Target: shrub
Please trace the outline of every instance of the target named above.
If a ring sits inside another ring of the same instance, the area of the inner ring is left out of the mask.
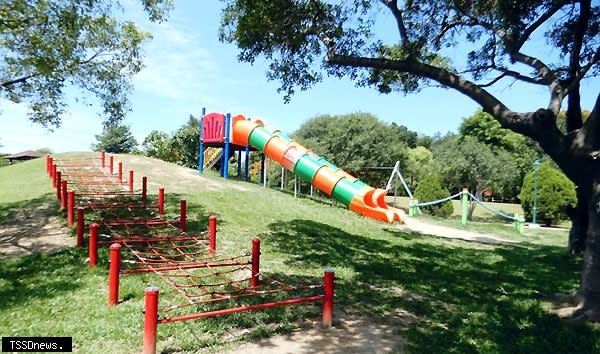
[[[575,206],[577,199],[575,189],[575,185],[560,171],[549,164],[545,162],[539,168],[537,200],[537,218],[543,221],[545,225],[549,226],[567,218],[565,211],[568,205]],[[520,195],[521,205],[524,211],[526,218],[531,219],[534,195],[534,188],[535,170],[525,175]]]
[[[451,195],[446,187],[444,187],[439,176],[432,174],[430,174],[420,181],[415,191],[415,198],[420,202],[427,202],[445,198]],[[443,203],[424,207],[420,207],[420,210],[428,214],[443,217],[448,217],[453,213],[454,209],[451,200]]]

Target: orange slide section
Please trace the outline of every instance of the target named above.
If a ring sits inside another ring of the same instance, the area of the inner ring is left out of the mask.
[[[301,178],[309,182],[318,189],[339,201],[351,210],[368,217],[390,223],[394,221],[404,222],[405,214],[402,210],[390,207],[385,203],[386,190],[373,188],[369,186],[292,140],[280,131],[266,126],[261,120],[249,121],[242,114],[232,118],[231,143],[238,145],[250,145],[262,152],[268,157]]]

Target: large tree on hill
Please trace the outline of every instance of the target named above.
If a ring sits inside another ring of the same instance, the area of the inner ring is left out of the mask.
[[[398,134],[398,126],[388,125],[371,114],[358,112],[350,114],[336,116],[322,115],[313,118],[305,122],[292,136],[302,144],[313,149],[315,153],[324,156],[327,160],[350,173],[364,180],[368,183],[378,185],[386,182],[390,170],[377,169],[376,167],[393,166],[397,160],[406,160],[406,144],[402,139],[404,135]]]
[[[0,2],[0,98],[29,105],[29,119],[48,128],[60,126],[62,115],[67,109],[67,93],[77,91],[94,95],[102,107],[102,116],[107,124],[118,124],[129,109],[128,98],[132,76],[142,69],[141,45],[151,35],[140,29],[131,21],[122,21],[112,15],[123,8],[118,1],[108,0],[9,0]],[[139,0],[152,21],[163,21],[171,7],[171,0]]]
[[[281,89],[288,100],[297,88],[306,89],[321,79],[324,72],[331,75],[348,76],[362,85],[370,85],[385,93],[394,91],[415,92],[427,85],[435,84],[455,90],[471,98],[506,128],[529,137],[536,141],[578,187],[578,204],[572,215],[571,250],[577,252],[585,249],[583,274],[579,292],[582,306],[572,315],[600,321],[600,158],[600,94],[589,118],[583,122],[580,91],[582,81],[600,73],[600,6],[590,0],[528,0],[520,1],[456,0],[403,1],[393,0],[335,1],[313,0],[228,0],[222,15],[221,40],[236,43],[240,50],[239,59],[251,63],[262,54],[270,61],[268,78],[282,81]],[[487,89],[492,86],[505,84],[514,81],[548,89],[548,99],[541,102],[538,110],[530,112],[516,112]],[[392,18],[392,28],[397,34],[396,39],[386,42],[371,30],[385,13]],[[444,48],[457,46],[460,41],[466,62],[465,67],[455,67],[444,57]],[[566,134],[557,129],[556,118],[564,104],[567,112]],[[538,44],[544,40],[557,54],[544,61],[541,55],[550,51]]]

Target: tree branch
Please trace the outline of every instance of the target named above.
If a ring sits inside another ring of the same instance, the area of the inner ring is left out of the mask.
[[[514,52],[510,55],[514,60],[532,67],[537,71],[545,84],[549,86],[551,93],[550,101],[548,107],[555,115],[559,113],[562,101],[565,95],[563,87],[551,69],[539,59],[519,52]]]
[[[575,1],[564,3],[556,3],[552,6],[536,20],[520,34],[520,38],[515,43],[515,47],[511,49],[516,52],[520,51],[523,45],[536,30],[555,14],[564,6],[566,5],[575,3]]]
[[[4,88],[8,88],[12,86],[17,84],[26,82],[29,79],[37,75],[35,74],[31,74],[12,80],[6,81],[1,83],[0,86]]]
[[[402,11],[398,8],[397,4],[397,0],[383,0],[385,6],[389,8],[393,15],[396,20],[397,25],[398,29],[403,45],[409,44],[409,40],[406,28],[404,24]]]

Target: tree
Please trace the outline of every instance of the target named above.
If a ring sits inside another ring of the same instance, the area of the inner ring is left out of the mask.
[[[405,177],[410,188],[414,190],[419,182],[428,175],[433,173],[434,169],[433,160],[433,155],[431,151],[422,146],[418,146],[407,151],[407,159],[404,166],[401,166],[402,173]]]
[[[429,202],[445,198],[450,196],[448,189],[443,184],[439,176],[431,174],[426,176],[421,180],[419,182],[418,186],[415,191],[415,198],[421,202]],[[451,201],[447,201],[443,203],[420,207],[421,210],[428,214],[443,217],[447,217],[453,214],[454,209]]]
[[[142,153],[146,156],[155,158],[166,161],[169,161],[172,156],[171,141],[171,137],[166,133],[156,130],[152,130],[142,143]]]
[[[117,125],[129,109],[128,97],[131,87],[131,77],[142,69],[142,43],[150,38],[150,34],[141,30],[132,22],[118,20],[112,13],[122,8],[119,2],[111,0],[14,0],[0,2],[0,49],[2,53],[0,64],[0,97],[18,103],[25,102],[29,107],[29,119],[46,127],[60,127],[62,115],[67,109],[66,96],[70,86],[94,95],[101,104],[105,122]],[[151,21],[163,21],[172,6],[170,0],[140,0]]]
[[[544,161],[539,168],[537,179],[537,216],[544,221],[545,225],[549,226],[567,218],[566,210],[569,206],[573,207],[576,203],[575,185],[561,172],[552,167],[550,163]],[[520,194],[521,204],[527,218],[531,218],[535,190],[535,176],[536,172],[532,171],[526,175]]]
[[[459,191],[466,186],[481,201],[483,193],[487,188],[493,190],[495,194],[500,195],[504,192],[502,188],[512,182],[516,173],[516,166],[510,155],[503,150],[495,151],[489,146],[470,137],[461,138],[457,135],[453,135],[439,141],[433,148],[435,169],[442,178],[446,186],[450,186],[453,191]],[[469,205],[467,217],[470,221],[477,203],[473,199]]]
[[[98,142],[97,144],[92,144],[92,149],[95,151],[101,151],[103,150],[110,153],[129,153],[137,146],[137,142],[130,131],[130,127],[125,125],[119,125],[117,126],[109,126],[104,128],[102,134],[95,136]]]
[[[489,146],[492,150],[497,151],[501,150],[507,152],[515,162],[516,172],[513,179],[506,181],[502,188],[504,198],[515,199],[520,190],[524,176],[533,169],[532,163],[543,154],[537,143],[526,137],[501,127],[500,123],[489,114],[479,110],[471,116],[464,119],[459,128],[460,137],[471,137]]]
[[[578,203],[573,213],[569,244],[573,252],[585,252],[580,291],[581,307],[574,313],[573,317],[600,320],[600,238],[600,208],[595,207],[600,199],[600,101],[600,93],[588,120],[582,120],[581,93],[582,82],[600,73],[600,5],[589,0],[534,0],[514,1],[462,0],[401,1],[395,0],[369,1],[281,0],[228,0],[222,14],[221,40],[234,43],[240,48],[239,60],[252,63],[263,54],[269,62],[268,78],[281,81],[281,89],[287,101],[297,88],[304,90],[322,79],[323,73],[355,79],[358,84],[372,86],[385,93],[396,91],[410,93],[432,84],[455,90],[471,98],[496,119],[502,127],[532,138],[577,186]],[[517,112],[488,89],[504,84],[509,80],[548,89],[548,99],[541,102],[538,111]],[[384,12],[392,17],[397,39],[378,38],[371,28]],[[456,67],[444,55],[447,47],[463,50],[466,63]],[[558,130],[556,117],[566,103],[566,134]],[[549,52],[548,45],[558,54],[542,60],[541,55]],[[547,46],[529,44],[545,41]]]
[[[173,135],[171,139],[171,146],[175,163],[184,166],[197,169],[199,157],[199,141],[200,131],[199,120],[190,115],[187,123],[178,129]]]
[[[371,184],[383,184],[389,172],[370,168],[374,167],[393,166],[397,160],[405,160],[406,145],[400,140],[401,136],[398,131],[380,120],[371,114],[358,112],[350,114],[337,116],[323,115],[315,117],[307,121],[292,135],[302,144],[316,153],[325,157],[328,161]]]

